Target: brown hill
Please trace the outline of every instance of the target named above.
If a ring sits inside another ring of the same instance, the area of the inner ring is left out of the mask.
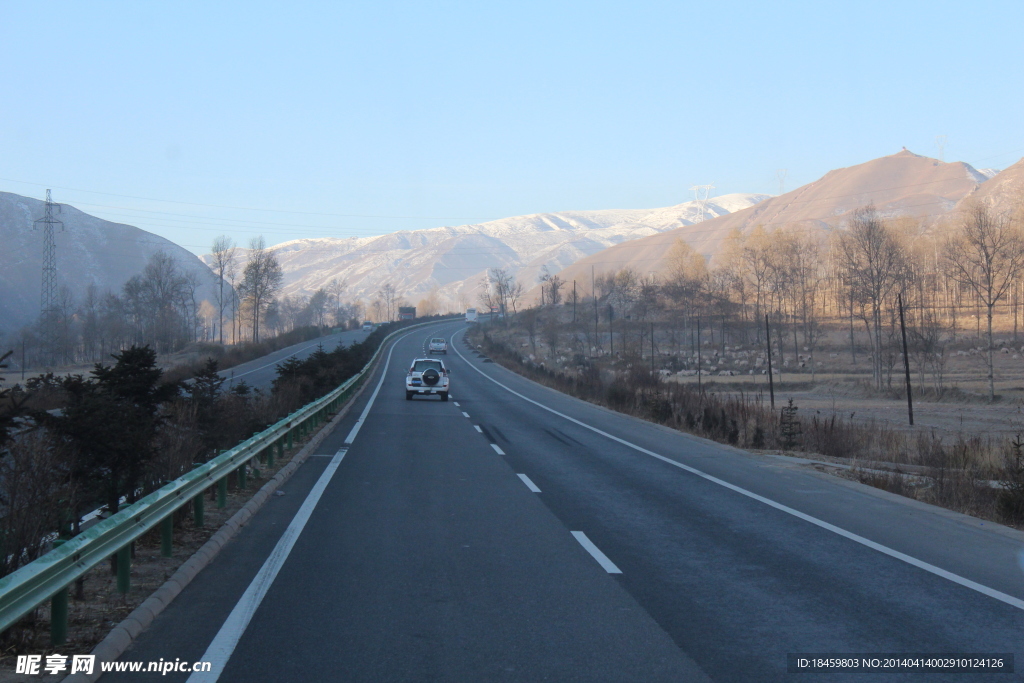
[[[760,224],[770,230],[786,225],[828,230],[841,227],[853,210],[871,203],[885,216],[909,215],[932,222],[955,207],[958,201],[977,190],[986,178],[969,165],[961,162],[946,163],[904,151],[855,166],[831,171],[818,180],[785,194],[771,198],[745,210],[614,246],[580,260],[558,274],[567,281],[589,282],[593,268],[596,273],[614,272],[627,267],[644,274],[663,270],[665,253],[677,239],[681,239],[711,260],[717,255],[725,238],[735,229],[745,232]],[[1024,178],[1024,168],[1019,175]]]
[[[999,213],[1012,213],[1020,209],[1024,200],[1024,158],[999,173],[983,184],[970,196],[984,203]]]

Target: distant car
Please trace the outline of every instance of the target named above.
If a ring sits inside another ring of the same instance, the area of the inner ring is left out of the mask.
[[[362,330],[365,331],[372,331],[374,326],[372,322],[368,321],[365,321],[362,326]]]
[[[447,401],[449,393],[449,372],[441,360],[430,358],[421,358],[413,361],[405,380],[406,394],[406,399],[411,401],[414,395],[439,395],[442,401]]]
[[[448,345],[444,338],[434,338],[430,340],[428,347],[428,351],[430,354],[437,353],[442,353],[447,354]]]

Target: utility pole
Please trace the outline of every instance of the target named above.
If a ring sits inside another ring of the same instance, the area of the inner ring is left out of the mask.
[[[908,348],[904,318],[904,311],[901,294],[898,294],[898,303],[901,329],[904,361],[909,421],[910,426],[914,426],[911,385],[911,378],[909,366]]]
[[[599,344],[599,330],[598,326],[599,324],[598,303],[596,293],[594,270],[594,266],[592,264],[592,295],[594,302],[595,324],[595,344]]]
[[[650,323],[651,345],[651,370],[653,375],[655,371],[655,355],[654,332],[654,323],[652,322]]]
[[[697,337],[696,341],[697,351],[697,366],[698,388],[702,396],[702,369],[701,346],[701,337],[700,316],[698,313],[697,318]]]
[[[774,397],[773,375],[772,364],[772,359],[770,337],[770,331],[768,314],[765,314],[766,339],[767,347],[768,373],[769,380],[770,398],[771,408],[773,411],[775,406]]]
[[[614,356],[614,346],[613,327],[614,309],[610,303],[608,307],[609,317],[609,324],[610,346],[610,356]]]
[[[576,319],[576,309],[577,299],[576,282],[574,278],[573,285],[573,322],[575,325]]]
[[[41,331],[44,362],[52,365],[56,359],[58,309],[57,302],[57,274],[55,252],[54,228],[64,229],[64,223],[54,217],[54,206],[58,207],[57,212],[61,211],[60,206],[52,203],[51,190],[47,188],[45,202],[44,217],[34,221],[34,226],[42,228],[44,245],[43,254],[41,298]]]

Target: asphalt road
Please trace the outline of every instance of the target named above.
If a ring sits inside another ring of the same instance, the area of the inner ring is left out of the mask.
[[[532,384],[469,351],[461,340],[463,323],[448,323],[412,332],[397,342],[378,393],[375,377],[354,409],[285,487],[135,643],[122,660],[214,660],[223,665],[219,681],[478,681],[788,681],[787,653],[1015,653],[1020,671],[1024,620],[1024,534],[618,415]],[[422,354],[428,337],[456,336],[449,356],[453,400],[404,399],[402,380],[409,360]],[[1021,680],[1020,674],[804,674],[800,681]],[[108,675],[104,681],[187,680],[188,674]]]
[[[321,344],[326,352],[332,351],[340,345],[348,346],[363,341],[370,333],[357,329],[328,335],[312,340],[295,344],[262,357],[217,373],[229,380],[224,387],[229,388],[242,381],[254,388],[269,390],[276,375],[278,365],[292,357],[302,360],[312,354]]]

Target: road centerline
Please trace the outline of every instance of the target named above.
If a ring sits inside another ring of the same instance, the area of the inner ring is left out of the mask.
[[[517,475],[530,490],[535,493],[541,493],[541,491],[531,479],[525,474],[519,473]]]
[[[584,549],[610,574],[622,574],[621,570],[588,538],[584,532],[580,531],[571,531],[572,534]]]

